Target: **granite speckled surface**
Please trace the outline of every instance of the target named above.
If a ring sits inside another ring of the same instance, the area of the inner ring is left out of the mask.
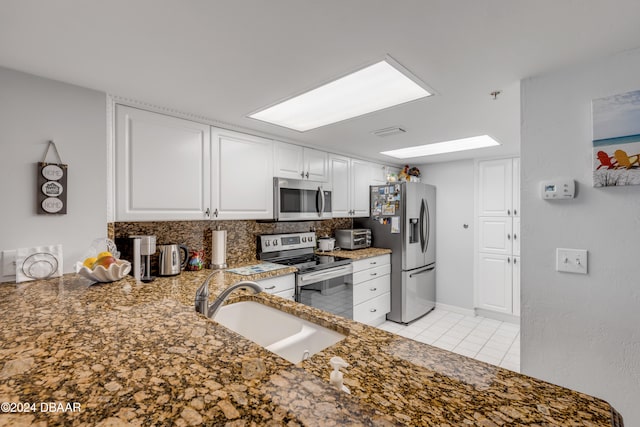
[[[79,426],[216,425],[239,426],[251,425],[326,426],[336,425],[513,426],[523,425],[612,426],[612,408],[602,400],[404,338],[268,294],[251,295],[239,290],[230,301],[253,300],[287,311],[345,334],[347,338],[295,366],[197,313],[193,309],[194,292],[211,271],[190,272],[144,284],[129,277],[117,282],[89,286],[89,281],[76,275],[18,285],[0,284],[0,309],[3,321],[0,325],[0,402],[79,402],[80,412],[0,413],[0,425]],[[329,359],[338,354],[351,365],[345,370],[345,382],[353,394],[340,393],[328,384]],[[247,277],[216,271],[211,284],[212,298],[227,286]],[[286,273],[284,269],[248,277],[255,280]]]
[[[317,250],[316,253],[322,255],[336,256],[348,258],[355,260],[359,260],[386,254],[390,254],[392,251],[389,249],[379,248],[375,248],[371,247],[363,249],[355,250],[336,250],[329,252],[325,252]]]

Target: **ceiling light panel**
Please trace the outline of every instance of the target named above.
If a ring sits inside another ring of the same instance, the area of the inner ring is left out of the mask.
[[[501,144],[488,135],[482,135],[466,138],[436,143],[381,152],[381,154],[400,159],[414,158],[432,155],[449,153],[467,150],[497,146]]]
[[[424,84],[418,84],[417,79],[411,78],[411,74],[394,61],[389,58],[292,98],[252,114],[249,117],[302,132],[415,100],[432,95],[432,91],[428,90]]]

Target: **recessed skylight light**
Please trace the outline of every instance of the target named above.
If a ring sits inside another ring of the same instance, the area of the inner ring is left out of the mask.
[[[424,156],[448,153],[500,145],[501,144],[491,137],[486,135],[472,137],[424,145],[382,152],[381,154],[401,159],[420,157]]]
[[[249,117],[299,131],[306,131],[425,97],[434,93],[398,63],[388,57],[386,59],[364,68],[326,84],[277,104],[252,114]]]

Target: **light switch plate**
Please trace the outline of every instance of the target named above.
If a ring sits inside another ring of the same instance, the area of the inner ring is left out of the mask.
[[[588,250],[578,249],[556,248],[556,271],[581,274],[587,274],[588,270],[588,256],[587,258]]]
[[[2,261],[0,273],[1,272],[0,281],[4,282],[11,281],[15,281],[16,277],[16,250],[6,250],[2,252]]]

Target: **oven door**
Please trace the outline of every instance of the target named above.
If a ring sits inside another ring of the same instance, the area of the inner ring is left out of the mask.
[[[307,220],[328,219],[332,218],[331,193],[331,188],[325,183],[309,181],[278,178],[274,178],[274,219],[278,221],[286,221]]]
[[[297,273],[296,286],[296,301],[349,319],[353,319],[353,269],[351,264],[308,273]]]

